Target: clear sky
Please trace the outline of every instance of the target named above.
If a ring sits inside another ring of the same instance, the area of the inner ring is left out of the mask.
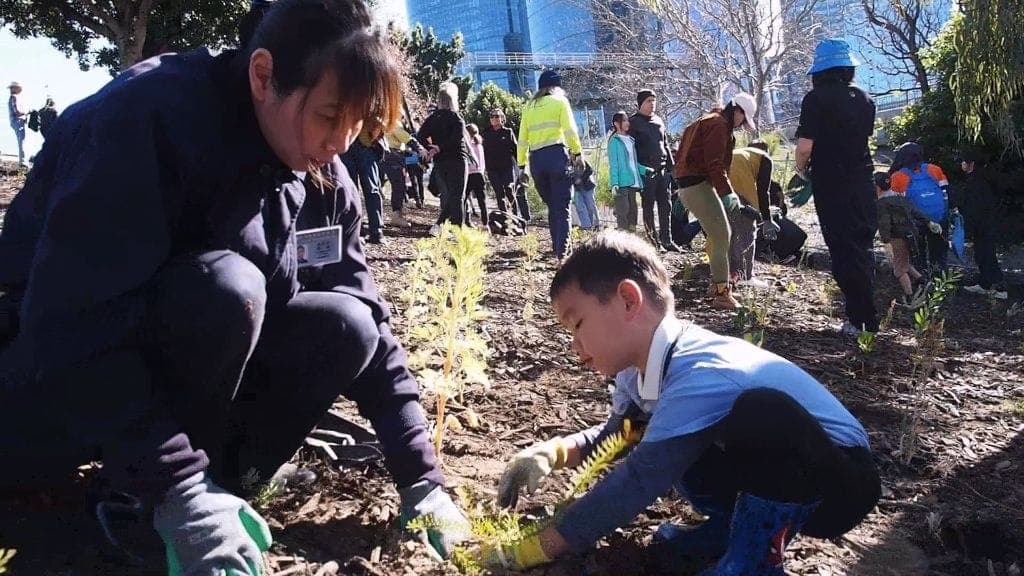
[[[93,69],[86,72],[81,71],[75,59],[69,59],[52,47],[48,39],[40,38],[22,40],[15,38],[6,28],[0,28],[0,77],[4,107],[0,128],[0,156],[17,155],[16,139],[6,116],[6,105],[9,94],[6,87],[13,81],[17,81],[24,87],[19,99],[23,108],[30,110],[42,107],[47,96],[53,98],[59,110],[93,93],[110,80],[111,76],[105,69]],[[405,0],[380,0],[375,12],[378,19],[383,23],[393,20],[404,24],[406,19]],[[37,133],[27,129],[26,154],[30,156],[36,153],[42,144],[42,137]]]
[[[111,79],[107,70],[95,69],[85,72],[80,70],[76,60],[67,58],[53,47],[47,39],[16,39],[7,29],[0,29],[0,75],[3,91],[4,112],[0,134],[0,152],[5,156],[17,154],[16,140],[6,115],[6,105],[9,94],[7,87],[13,80],[22,84],[23,90],[19,98],[22,107],[29,110],[41,108],[48,96],[53,98],[59,110],[63,110],[67,105],[90,95]],[[27,155],[36,154],[43,141],[38,133],[27,130],[28,135],[25,143]]]

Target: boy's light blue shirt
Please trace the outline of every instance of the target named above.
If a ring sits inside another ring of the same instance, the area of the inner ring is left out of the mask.
[[[678,481],[703,452],[711,438],[704,432],[726,416],[741,393],[752,388],[770,388],[786,393],[801,405],[818,421],[833,442],[844,447],[868,447],[868,438],[861,424],[815,379],[795,365],[776,355],[738,339],[719,335],[695,325],[669,317],[661,322],[653,336],[644,375],[635,367],[618,373],[612,396],[613,415],[606,427],[623,419],[633,403],[651,418],[641,441],[625,459],[589,492],[565,510],[557,526],[559,532],[573,550],[582,551],[603,535],[628,522]]]
[[[770,388],[786,393],[818,420],[832,441],[843,447],[869,447],[868,437],[863,427],[839,401],[812,376],[791,362],[740,339],[719,335],[690,323],[683,323],[673,317],[666,317],[659,326],[653,339],[644,377],[635,366],[618,373],[612,397],[612,410],[621,415],[631,401],[651,417],[642,442],[653,442],[700,431],[714,425],[729,413],[737,397],[747,389]],[[665,361],[670,353],[668,368],[662,380]]]

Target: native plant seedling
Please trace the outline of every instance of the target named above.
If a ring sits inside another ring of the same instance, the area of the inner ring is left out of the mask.
[[[537,534],[557,520],[568,505],[592,487],[599,477],[630,444],[631,433],[628,423],[623,432],[612,434],[599,444],[585,461],[573,471],[568,489],[563,499],[556,504],[552,515],[526,523],[520,513],[500,508],[492,501],[485,502],[467,488],[459,488],[458,493],[470,524],[469,529],[471,536],[467,542],[452,551],[451,560],[461,573],[472,576],[483,574],[488,559],[495,555],[495,550],[502,546],[510,545]],[[444,528],[443,524],[430,515],[409,522],[406,526],[407,530],[415,532],[432,528]]]
[[[0,548],[0,574],[7,573],[7,569],[12,559],[16,554],[18,550],[12,549],[8,549]]]
[[[858,348],[862,354],[869,355],[874,351],[877,337],[877,333],[864,330],[858,335],[857,340]]]
[[[486,368],[489,347],[480,332],[479,324],[487,315],[483,308],[485,264],[488,254],[487,233],[467,227],[455,227],[445,224],[437,237],[419,240],[416,247],[416,258],[410,267],[409,274],[418,277],[410,280],[409,285],[419,287],[421,291],[404,293],[408,326],[408,340],[419,347],[409,358],[410,369],[416,370],[424,388],[436,397],[434,438],[435,450],[440,458],[446,422],[447,400],[457,395],[460,403],[464,400],[465,387],[470,384],[489,386]]]
[[[522,264],[525,271],[531,271],[539,256],[540,243],[536,234],[532,232],[528,232],[520,238],[520,246],[523,253],[523,259]]]

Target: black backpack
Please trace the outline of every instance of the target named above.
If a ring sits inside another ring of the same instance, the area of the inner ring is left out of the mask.
[[[496,210],[488,212],[488,228],[492,235],[518,236],[526,235],[527,222],[523,219],[513,214]]]

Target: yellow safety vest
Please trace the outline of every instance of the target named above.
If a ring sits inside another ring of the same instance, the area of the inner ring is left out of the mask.
[[[562,144],[567,146],[571,154],[581,154],[582,147],[569,101],[562,95],[546,95],[537,100],[531,100],[523,109],[519,132],[517,155],[518,165],[526,165],[528,153],[551,145]]]

